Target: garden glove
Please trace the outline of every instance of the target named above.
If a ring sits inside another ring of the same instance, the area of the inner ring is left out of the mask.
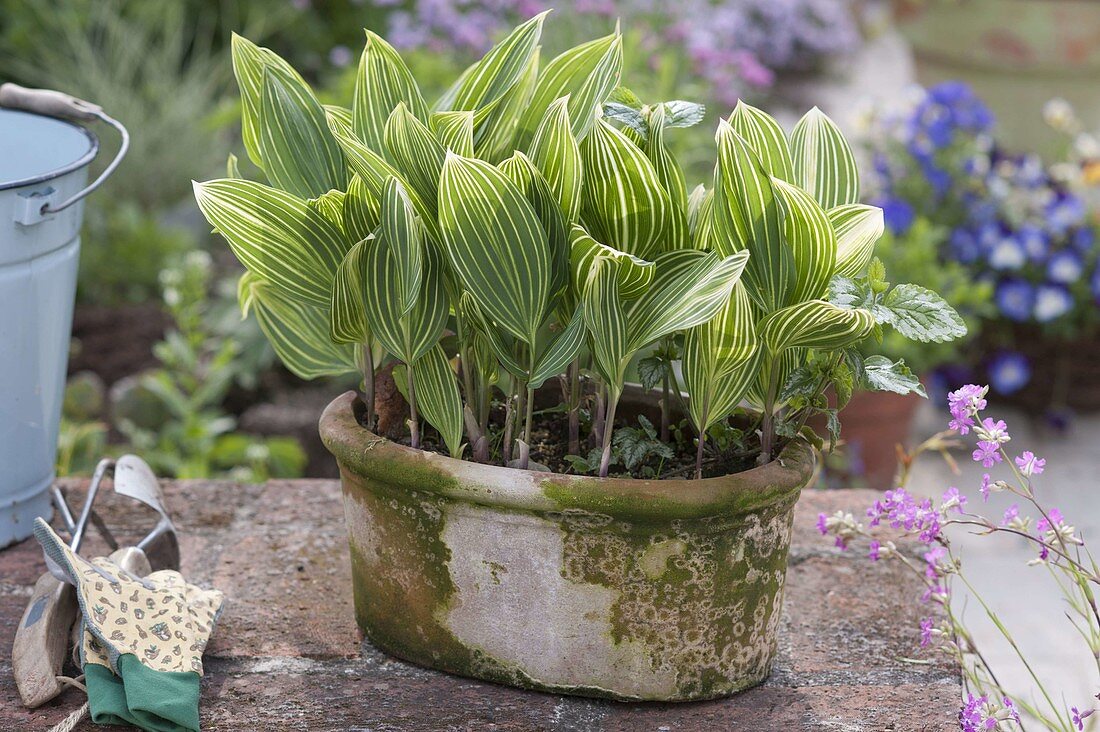
[[[164,569],[139,579],[102,556],[89,561],[72,552],[42,519],[35,520],[35,534],[44,549],[52,573],[75,586],[83,618],[82,655],[92,721],[101,724],[128,723],[151,732],[198,732],[199,724],[198,712],[202,655],[223,602],[223,593],[187,584],[178,572]]]

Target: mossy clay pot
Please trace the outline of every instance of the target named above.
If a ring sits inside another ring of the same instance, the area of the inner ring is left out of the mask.
[[[452,673],[536,690],[629,700],[681,701],[720,697],[757,685],[768,676],[776,649],[794,505],[813,471],[814,455],[806,443],[792,441],[772,463],[741,473],[700,480],[641,480],[564,475],[479,464],[406,447],[369,432],[358,421],[364,407],[350,391],[329,404],[320,421],[321,439],[340,465],[358,625],[373,644],[396,657]]]

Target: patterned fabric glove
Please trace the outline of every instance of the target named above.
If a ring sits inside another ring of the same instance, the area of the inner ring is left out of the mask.
[[[129,724],[155,732],[199,732],[198,703],[202,668],[201,657],[223,603],[223,593],[187,584],[179,573],[166,569],[141,578],[129,574],[104,557],[87,560],[72,552],[42,519],[35,519],[35,535],[43,547],[52,571],[75,586],[83,617],[82,654],[92,720],[99,724]]]

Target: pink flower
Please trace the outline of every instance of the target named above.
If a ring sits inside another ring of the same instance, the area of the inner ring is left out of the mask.
[[[819,531],[824,537],[828,532],[827,523],[827,517],[825,513],[819,513],[817,519],[816,526]]]
[[[947,555],[946,549],[941,546],[937,546],[926,552],[923,556],[926,563],[926,568],[925,575],[930,579],[934,579],[945,573],[940,564],[940,560],[944,559]]]
[[[977,447],[972,454],[972,457],[975,462],[981,462],[984,467],[988,468],[1003,461],[1003,457],[1000,453],[1000,447],[998,443],[983,440],[977,443]]]
[[[991,477],[989,473],[983,474],[982,482],[979,489],[984,501],[988,501],[989,495],[990,495]]]
[[[975,428],[975,431],[982,440],[998,444],[1002,444],[1012,440],[1007,431],[1007,424],[1002,420],[995,421],[988,417],[983,419],[980,427]]]
[[[943,495],[940,510],[946,514],[948,510],[952,509],[961,514],[967,502],[967,498],[959,492],[958,488],[952,486],[947,489]]]
[[[949,409],[953,418],[949,424],[950,429],[958,431],[960,435],[966,435],[974,424],[974,418],[978,412],[986,408],[987,402],[984,397],[988,391],[988,387],[969,384],[948,395]]]
[[[1002,526],[1008,526],[1019,517],[1019,510],[1017,504],[1012,504],[1004,513],[1002,522]]]
[[[1036,457],[1032,451],[1024,451],[1020,456],[1015,457],[1015,463],[1024,476],[1029,476],[1041,474],[1044,471],[1046,460],[1041,458]]]
[[[873,561],[878,561],[880,558],[880,554],[881,544],[876,540],[872,540],[869,544],[869,550],[868,554],[869,558]]]
[[[934,625],[933,619],[930,616],[921,620],[920,624],[921,636],[920,646],[924,647],[928,646],[932,641],[932,633]]]

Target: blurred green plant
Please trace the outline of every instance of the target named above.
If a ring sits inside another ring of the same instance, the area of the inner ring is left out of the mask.
[[[967,327],[967,334],[953,341],[921,343],[908,340],[891,330],[884,334],[880,345],[872,336],[860,347],[865,356],[880,354],[894,360],[902,359],[917,376],[925,376],[941,365],[958,362],[962,354],[980,331],[980,320],[994,313],[992,283],[973,278],[967,267],[957,262],[940,260],[938,254],[949,230],[937,225],[920,216],[904,234],[894,234],[888,228],[876,245],[875,253],[889,272],[901,272],[912,283],[939,293],[962,317]]]
[[[104,419],[106,400],[105,387],[99,376],[91,372],[82,372],[72,376],[66,384],[63,402],[58,444],[56,471],[59,476],[91,474],[97,461],[106,453],[109,428]]]
[[[222,409],[222,404],[240,366],[236,359],[240,345],[236,339],[219,337],[210,330],[207,320],[211,282],[211,262],[207,253],[199,251],[188,254],[179,266],[166,269],[161,275],[164,302],[176,326],[153,350],[162,367],[139,376],[132,388],[117,396],[114,412],[117,428],[159,475],[183,478],[226,476],[246,482],[259,482],[272,477],[296,477],[303,471],[307,459],[296,439],[282,437],[262,438],[233,432],[237,421]]]

